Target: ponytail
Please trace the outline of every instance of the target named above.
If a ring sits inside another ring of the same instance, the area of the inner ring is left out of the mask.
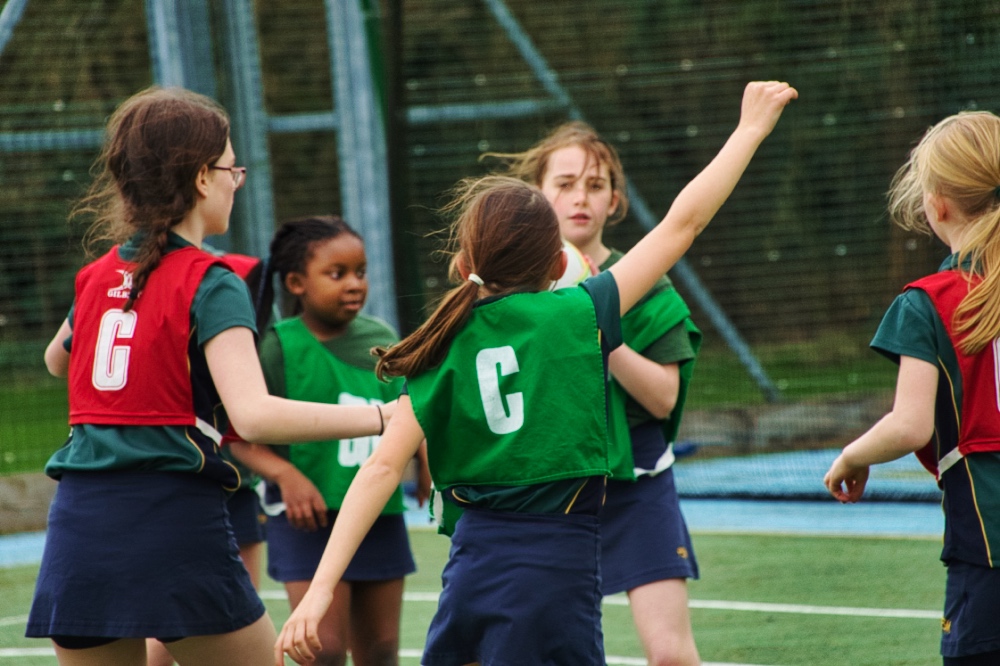
[[[955,329],[958,334],[966,333],[959,346],[962,352],[969,355],[977,353],[1000,336],[1000,205],[987,212],[972,224],[964,247],[958,254],[959,267],[969,261],[975,274],[981,276],[981,281],[972,286],[955,311]]]
[[[149,276],[158,265],[166,251],[169,230],[174,224],[168,220],[150,233],[142,242],[135,258],[137,266],[132,275],[132,284],[128,298],[122,308],[124,312],[130,311],[139,297],[148,280]]]
[[[478,297],[479,285],[469,279],[445,295],[431,316],[416,330],[400,342],[389,348],[375,347],[372,352],[379,357],[376,366],[376,374],[380,380],[402,376],[413,376],[438,365],[444,360],[451,342],[457,333],[466,322]]]
[[[502,295],[520,291],[538,291],[548,284],[554,263],[561,258],[562,245],[557,218],[550,204],[539,189],[518,179],[502,176],[487,176],[482,178],[462,180],[452,191],[454,199],[441,210],[447,214],[457,214],[449,239],[452,257],[449,269],[450,277],[455,281],[465,271],[477,274],[474,279],[466,279],[446,294],[429,319],[414,332],[389,349],[377,348],[372,351],[379,359],[375,368],[379,378],[416,375],[439,364],[444,360],[451,342],[468,319],[481,290],[488,295]]]
[[[263,334],[270,322],[274,310],[273,261],[269,255],[247,275],[246,281],[251,289],[257,329],[259,336]]]
[[[953,322],[957,333],[965,335],[958,347],[964,354],[976,354],[1000,336],[1000,195],[1000,118],[988,111],[960,112],[944,119],[928,130],[911,152],[907,161],[896,174],[889,193],[889,210],[892,220],[905,229],[923,232],[933,232],[925,214],[924,197],[929,194],[944,198],[953,206],[956,218],[944,224],[961,224],[967,226],[958,255],[958,271],[968,264],[971,268],[968,276],[969,291],[956,309]],[[982,279],[974,282],[973,275]]]

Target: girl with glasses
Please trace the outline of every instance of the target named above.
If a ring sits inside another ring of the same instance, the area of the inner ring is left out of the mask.
[[[110,118],[96,182],[76,211],[94,217],[90,238],[119,244],[77,273],[74,306],[44,353],[47,367],[55,376],[68,376],[71,435],[46,465],[46,473],[60,482],[50,510],[47,538],[26,635],[52,639],[60,665],[144,665],[146,660],[145,637],[159,638],[178,663],[243,666],[268,663],[275,630],[241,561],[227,520],[226,498],[241,483],[236,469],[219,456],[219,443],[228,423],[248,439],[284,442],[370,435],[381,431],[393,407],[328,405],[285,400],[268,394],[256,354],[254,309],[246,285],[222,260],[200,249],[205,237],[226,232],[235,192],[242,179],[229,137],[229,118],[212,100],[185,90],[153,88],[127,99]]]

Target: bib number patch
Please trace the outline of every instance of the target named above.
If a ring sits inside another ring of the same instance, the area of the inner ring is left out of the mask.
[[[131,339],[135,333],[137,322],[137,316],[134,310],[126,312],[119,309],[112,309],[105,312],[101,319],[95,353],[92,377],[93,386],[99,391],[115,391],[123,389],[127,383],[131,349],[129,344],[120,344],[121,341]]]
[[[519,372],[519,366],[513,347],[509,346],[483,349],[477,354],[476,363],[480,394],[488,426],[493,433],[500,435],[508,434],[516,431],[524,425],[524,415],[523,392],[502,395],[500,391],[500,377]]]

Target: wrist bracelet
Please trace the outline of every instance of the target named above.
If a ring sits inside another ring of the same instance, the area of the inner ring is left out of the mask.
[[[376,408],[378,412],[380,424],[380,429],[378,435],[381,436],[384,432],[384,428],[385,426],[380,405],[375,403]]]

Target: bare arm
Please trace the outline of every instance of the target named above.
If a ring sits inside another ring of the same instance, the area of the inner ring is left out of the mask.
[[[67,318],[63,322],[55,335],[46,348],[44,355],[44,360],[46,367],[51,374],[56,377],[66,377],[68,374],[68,369],[70,356],[63,346],[64,341],[72,335],[72,331]]]
[[[246,440],[279,444],[307,441],[348,438],[377,434],[382,431],[392,409],[381,406],[342,406],[289,400],[273,396],[268,393],[250,328],[236,327],[225,330],[209,340],[204,347],[207,363],[217,390],[234,429]]]
[[[609,355],[609,366],[611,373],[628,394],[657,419],[666,419],[673,410],[677,400],[680,384],[679,366],[675,363],[660,364],[643,356],[626,345],[622,344]]]
[[[626,313],[686,251],[730,195],[760,144],[771,132],[787,103],[799,94],[784,82],[752,82],[745,88],[739,125],[717,155],[677,196],[663,220],[610,269],[618,283],[622,314]]]
[[[416,495],[419,506],[423,506],[430,497],[432,485],[432,480],[430,474],[426,440],[420,443],[416,457],[417,463],[417,488]]]
[[[901,356],[893,409],[865,433],[845,447],[824,477],[824,484],[834,497],[843,502],[857,502],[863,494],[871,465],[895,460],[920,449],[933,437],[935,402],[939,372],[935,365],[913,357]]]
[[[299,664],[313,659],[313,651],[321,649],[317,626],[332,602],[334,589],[361,542],[398,486],[408,463],[417,453],[424,436],[413,412],[409,396],[400,396],[396,412],[375,452],[360,468],[345,496],[320,563],[305,595],[282,629],[275,646],[275,664],[281,666],[285,652]]]

